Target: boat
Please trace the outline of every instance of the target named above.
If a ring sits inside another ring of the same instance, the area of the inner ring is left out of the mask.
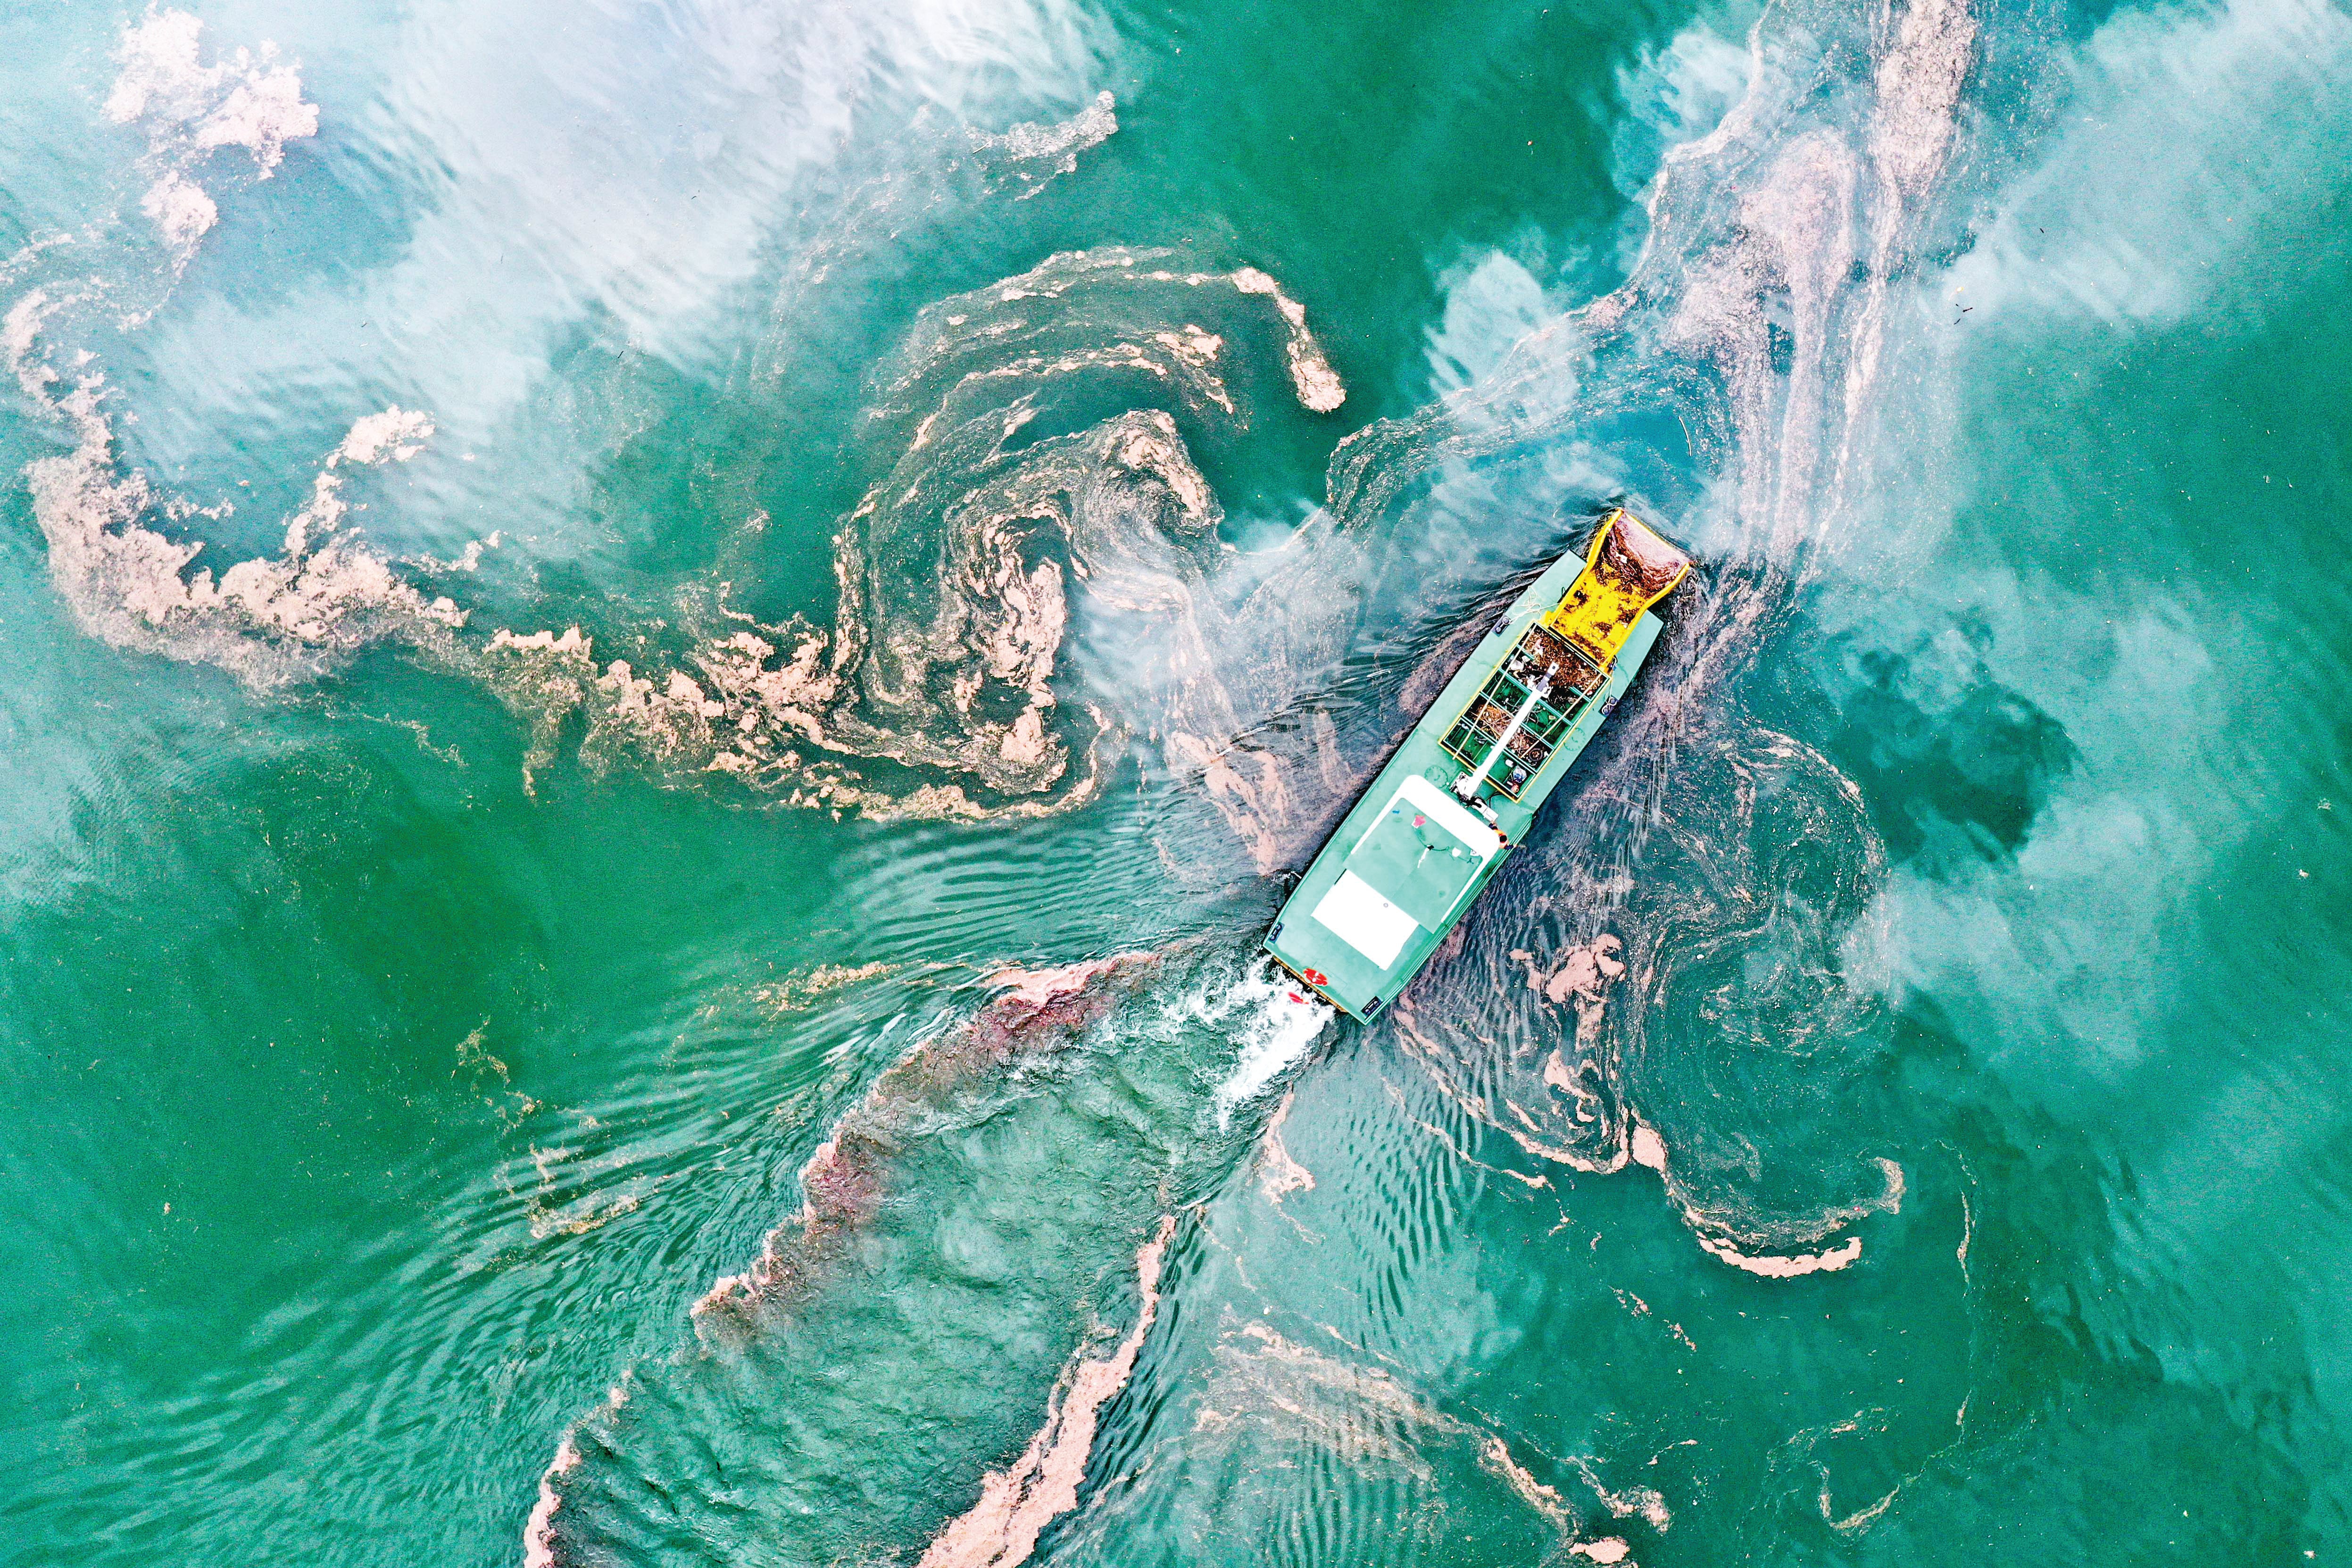
[[[1370,1020],[1412,980],[1526,836],[1549,799],[1626,692],[1658,637],[1661,624],[1652,611],[1690,571],[1687,555],[1620,507],[1605,512],[1583,556],[1566,554],[1544,570],[1505,611],[1307,867],[1272,925],[1264,946],[1299,984],[1355,1019]]]

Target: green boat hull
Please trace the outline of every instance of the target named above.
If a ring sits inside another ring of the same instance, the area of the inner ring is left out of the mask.
[[[1454,787],[1492,746],[1460,753],[1448,746],[1531,631],[1558,605],[1586,564],[1578,555],[1565,555],[1522,592],[1461,667],[1306,871],[1269,931],[1265,948],[1301,983],[1350,1017],[1366,1021],[1386,1008],[1417,975],[1526,837],[1542,809],[1636,677],[1661,630],[1657,618],[1644,610],[1633,625],[1598,686],[1573,710],[1542,764],[1514,781],[1507,766],[1475,793],[1485,810],[1474,814],[1460,804]],[[1516,760],[1507,748],[1499,764]]]

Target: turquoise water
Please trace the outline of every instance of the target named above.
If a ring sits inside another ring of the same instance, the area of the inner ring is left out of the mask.
[[[0,341],[14,372],[0,424],[0,1175],[1,1562],[755,1563],[2330,1562],[2347,1551],[2352,1183],[2346,498],[2352,15],[2307,0],[2073,9],[2039,0],[1748,6],[908,5],[295,7],[258,1],[184,11],[17,5],[0,16]],[[1367,1030],[1292,1002],[1252,956],[1284,889],[1497,603],[1622,498],[1698,557],[1648,670],[1516,861],[1391,1017]]]

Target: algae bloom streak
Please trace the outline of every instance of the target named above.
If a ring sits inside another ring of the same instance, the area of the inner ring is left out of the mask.
[[[2352,1200],[2352,574],[2344,560],[2352,21],[2336,0],[1742,0],[1741,5],[686,0],[662,6],[144,1],[0,15],[0,1247],[12,1309],[0,1319],[0,1565],[915,1566],[2328,1563],[2352,1552],[2352,1280],[2336,1239]]]

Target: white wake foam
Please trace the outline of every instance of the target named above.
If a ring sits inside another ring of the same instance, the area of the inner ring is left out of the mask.
[[[1057,176],[1076,172],[1079,154],[1101,144],[1118,130],[1114,95],[1105,89],[1073,117],[1056,123],[1022,122],[1001,133],[969,132],[971,144],[985,163],[1001,170],[1022,187],[1018,199],[1024,201],[1038,193]]]
[[[1187,997],[1180,1006],[1204,1023],[1229,1028],[1236,1041],[1233,1069],[1214,1092],[1213,1102],[1221,1130],[1229,1124],[1233,1111],[1255,1100],[1306,1056],[1335,1016],[1334,1009],[1304,992],[1275,972],[1270,962],[1262,959],[1242,977],[1218,991],[1204,991]]]

